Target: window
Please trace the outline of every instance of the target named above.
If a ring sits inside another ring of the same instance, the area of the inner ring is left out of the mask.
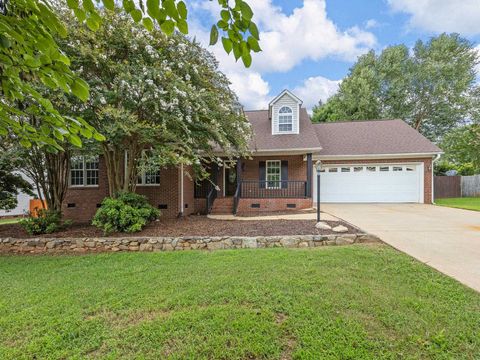
[[[278,123],[279,125],[279,132],[292,132],[293,130],[293,112],[291,108],[287,106],[283,106],[279,111]]]
[[[329,168],[328,171],[330,173],[336,172],[334,173],[338,172],[338,169],[337,168]]]
[[[380,170],[378,171],[385,172],[389,171],[389,166],[382,166],[378,169]]]
[[[70,186],[98,186],[99,180],[99,160],[98,156],[76,156],[71,159],[70,178]]]
[[[265,187],[272,189],[277,189],[281,188],[281,161],[279,160],[268,160],[270,161],[266,161],[266,178],[267,186]]]
[[[394,172],[403,171],[403,167],[401,166],[393,166],[393,168],[392,168]]]
[[[406,171],[415,171],[415,168],[410,166],[407,166],[406,169]]]
[[[156,185],[160,184],[160,170],[156,169],[156,165],[149,165],[147,160],[145,161],[146,165],[144,169],[139,166],[138,168],[137,185],[146,186],[152,185]],[[128,158],[129,155],[127,151],[125,151],[125,173],[126,175]],[[147,159],[147,152],[143,150],[142,154],[143,160]]]
[[[350,167],[342,167],[341,170],[341,172],[350,172]]]
[[[140,172],[138,177],[137,180],[137,185],[156,185],[160,184],[160,171],[158,170],[145,170],[147,171]]]
[[[354,173],[355,172],[359,172],[363,171],[364,167],[363,169],[363,166],[357,166],[353,168]]]
[[[374,172],[376,171],[376,167],[374,166],[368,166],[367,165],[366,170],[370,172]]]

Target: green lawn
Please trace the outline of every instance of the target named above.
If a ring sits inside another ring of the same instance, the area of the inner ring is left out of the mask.
[[[303,250],[277,249],[173,252],[169,253],[117,253],[77,256],[0,256],[0,359],[84,358],[203,359],[324,359],[399,358],[472,359],[480,354],[480,295],[424,265],[384,245],[358,245],[345,247],[327,247]]]
[[[1,219],[0,217],[0,225],[5,224],[12,224],[17,223],[22,219],[18,218],[13,218]]]
[[[480,211],[480,197],[467,197],[463,198],[453,198],[435,199],[435,203],[438,205],[456,208],[460,208],[470,210]]]

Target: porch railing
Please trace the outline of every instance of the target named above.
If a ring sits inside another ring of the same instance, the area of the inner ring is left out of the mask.
[[[215,187],[213,186],[211,186],[211,188],[209,192],[206,197],[206,207],[207,213],[208,215],[211,211],[213,204],[213,203],[217,196],[217,191]]]
[[[195,184],[194,191],[194,197],[197,198],[206,198],[209,193],[211,189],[211,185],[212,185],[208,180],[204,180],[199,183]]]
[[[305,181],[290,180],[286,181],[269,181],[247,180],[242,180],[239,189],[241,198],[307,198],[307,182]]]

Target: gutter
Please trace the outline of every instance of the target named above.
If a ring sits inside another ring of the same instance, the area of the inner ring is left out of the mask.
[[[434,183],[434,166],[436,161],[440,158],[441,154],[437,154],[433,159],[432,162],[432,175],[431,173],[432,181],[431,179],[432,192],[431,197],[432,195],[432,203],[433,205],[437,204],[435,202],[434,192],[435,188]]]
[[[442,153],[440,152],[429,152],[425,153],[403,153],[381,154],[363,154],[341,155],[314,155],[314,159],[327,160],[343,160],[364,159],[378,159],[401,158],[401,159],[408,158],[418,158],[438,156]]]

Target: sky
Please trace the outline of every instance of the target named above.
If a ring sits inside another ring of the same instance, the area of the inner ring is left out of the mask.
[[[269,101],[284,89],[289,89],[304,101],[304,106],[309,110],[320,100],[324,101],[336,92],[341,79],[345,77],[358,56],[372,49],[378,52],[387,46],[401,44],[413,47],[417,40],[427,41],[431,37],[444,32],[456,32],[473,42],[480,55],[480,0],[271,0],[247,0],[254,13],[253,19],[259,27],[262,52],[253,54],[252,66],[246,69],[240,59],[237,63],[232,56],[225,53],[220,42],[214,46],[208,46],[209,29],[218,17],[219,10],[217,1],[195,0],[187,2],[189,7],[190,34],[216,55],[221,71],[225,73],[246,110],[267,108]]]

